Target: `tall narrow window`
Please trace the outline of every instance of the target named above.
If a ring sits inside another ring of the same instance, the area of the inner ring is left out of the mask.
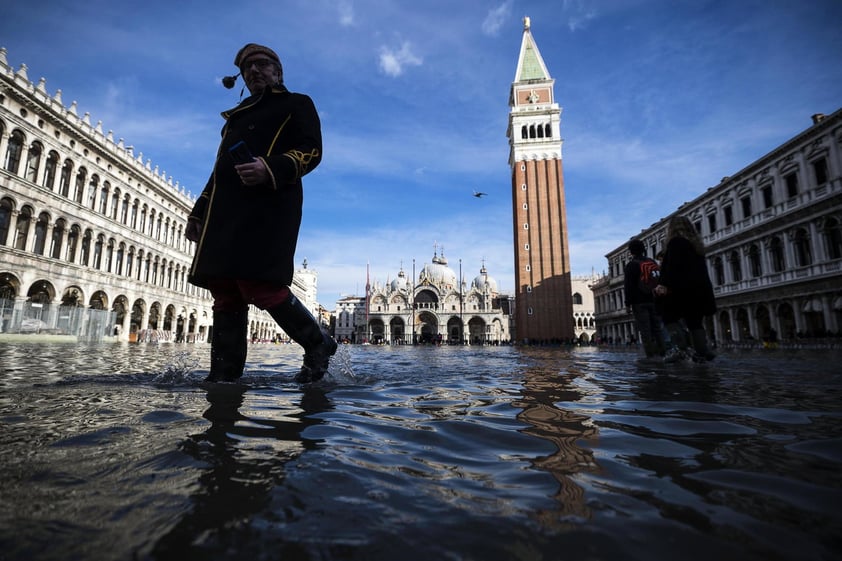
[[[11,135],[8,142],[5,165],[5,169],[12,173],[17,174],[20,164],[24,142],[24,135],[19,130],[14,130]]]
[[[110,183],[107,181],[105,181],[100,191],[99,212],[104,215],[108,214],[107,213],[108,205],[108,199],[110,188]]]
[[[733,222],[733,210],[731,205],[723,207],[724,222],[726,226],[730,226]]]
[[[810,265],[812,262],[812,254],[810,244],[810,237],[805,229],[798,229],[795,234],[794,241],[794,246],[797,266],[802,267]]]
[[[69,197],[71,181],[71,177],[73,169],[73,162],[69,159],[67,159],[62,168],[59,183],[59,194],[64,197]]]
[[[68,240],[66,256],[66,262],[74,263],[78,244],[80,236],[81,228],[77,225],[73,225],[70,230],[68,236]]]
[[[784,179],[788,198],[794,198],[798,193],[798,182],[797,175],[794,171],[784,176]]]
[[[51,239],[50,256],[55,259],[60,259],[63,241],[66,228],[66,221],[63,219],[58,219],[54,225]]]
[[[768,209],[772,207],[774,203],[773,198],[772,186],[773,185],[769,184],[765,186],[761,190],[764,203],[764,208]]]
[[[771,239],[769,244],[770,260],[774,272],[782,272],[785,267],[785,263],[783,245],[780,238],[776,236]]]
[[[85,233],[82,242],[80,260],[80,264],[85,266],[89,266],[91,253],[92,235],[92,231],[89,229],[85,231]]]
[[[825,158],[820,158],[812,163],[814,174],[815,181],[817,186],[822,185],[827,182],[828,178],[828,174],[827,163]]]
[[[742,280],[742,268],[741,263],[740,256],[738,251],[733,251],[729,253],[728,258],[731,270],[731,276],[733,282],[738,282]]]
[[[714,269],[716,284],[719,286],[724,285],[725,281],[723,262],[721,257],[716,257],[714,261]]]
[[[54,151],[50,151],[47,158],[45,166],[45,172],[42,186],[51,191],[53,190],[55,182],[58,167],[59,157],[58,153]]]
[[[14,246],[15,249],[21,250],[25,250],[28,240],[29,229],[32,218],[32,210],[29,206],[24,206],[19,213],[17,222]]]
[[[740,199],[742,210],[742,215],[744,219],[748,218],[752,215],[752,211],[751,196],[749,195],[745,195]]]
[[[27,164],[26,179],[32,183],[36,182],[41,163],[41,159],[43,152],[43,147],[40,142],[35,141],[30,146],[27,158]]]
[[[96,241],[94,245],[93,262],[93,268],[100,270],[102,265],[102,258],[104,246],[104,236],[101,234],[97,236]]]
[[[12,212],[14,207],[11,200],[7,198],[3,198],[0,202],[0,245],[6,246],[7,242],[8,234],[11,223]]]
[[[749,248],[748,252],[749,270],[752,277],[755,278],[762,276],[762,268],[760,250],[756,244],[752,244]]]
[[[82,204],[84,197],[84,190],[87,180],[87,171],[85,167],[80,167],[77,173],[76,178],[72,199],[77,203]]]
[[[716,215],[714,214],[710,214],[707,216],[708,220],[708,225],[709,233],[713,234],[716,230],[717,229],[716,220]]]
[[[50,216],[46,213],[41,213],[35,226],[35,242],[33,252],[39,255],[44,255],[46,244],[46,238],[48,226],[50,221]]]
[[[838,259],[842,258],[842,228],[838,219],[832,217],[827,219],[824,224],[823,231],[829,259]],[[0,242],[2,242],[2,233],[0,230]]]
[[[97,174],[93,174],[90,182],[88,186],[88,207],[92,210],[96,210],[96,198],[99,191],[99,177]]]

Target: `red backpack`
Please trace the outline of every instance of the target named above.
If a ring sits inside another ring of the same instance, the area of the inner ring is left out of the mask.
[[[638,284],[639,290],[645,294],[651,294],[655,287],[659,284],[660,278],[660,268],[657,262],[653,259],[644,257],[639,262],[640,274]]]

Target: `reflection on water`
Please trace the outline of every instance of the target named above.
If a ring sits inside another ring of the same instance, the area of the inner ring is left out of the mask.
[[[835,559],[842,543],[842,518],[836,506],[842,498],[842,432],[838,351],[727,353],[710,365],[656,365],[626,352],[579,349],[341,347],[326,383],[305,388],[291,382],[301,357],[296,346],[252,346],[243,384],[202,387],[208,359],[206,346],[102,344],[90,345],[0,343],[0,559],[481,559],[485,560],[598,559]]]

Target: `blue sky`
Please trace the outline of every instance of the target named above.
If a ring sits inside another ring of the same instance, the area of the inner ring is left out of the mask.
[[[605,254],[654,222],[810,126],[810,115],[842,109],[842,0],[546,0],[424,0],[312,0],[136,2],[90,0],[86,2],[4,2],[0,8],[0,41],[11,67],[27,64],[30,81],[45,77],[49,94],[60,88],[66,106],[76,99],[80,116],[85,112],[193,193],[200,192],[211,168],[222,122],[218,112],[237,104],[240,89],[226,90],[219,84],[222,76],[235,73],[233,55],[247,41],[273,46],[283,60],[287,87],[313,96],[322,120],[325,157],[320,167],[305,178],[305,216],[296,257],[319,272],[319,301],[330,309],[341,294],[363,294],[367,262],[374,280],[393,279],[402,265],[408,275],[430,262],[437,242],[454,268],[471,281],[484,263],[503,291],[514,290],[510,177],[507,140],[508,98],[521,43],[524,16],[531,16],[533,36],[555,82],[555,95],[560,107],[570,251],[574,275],[605,271]],[[480,199],[471,196],[475,189],[489,193]]]

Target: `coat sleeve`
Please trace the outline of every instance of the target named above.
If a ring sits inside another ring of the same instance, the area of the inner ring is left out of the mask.
[[[213,176],[212,174],[202,192],[194,204],[194,206],[187,220],[196,220],[200,222],[204,221],[211,190],[212,188]]]
[[[311,98],[302,94],[295,94],[295,102],[289,117],[282,125],[273,144],[264,160],[271,173],[275,188],[280,188],[286,184],[296,184],[319,164],[322,158],[322,141],[319,117]],[[282,143],[281,138],[290,139]]]

